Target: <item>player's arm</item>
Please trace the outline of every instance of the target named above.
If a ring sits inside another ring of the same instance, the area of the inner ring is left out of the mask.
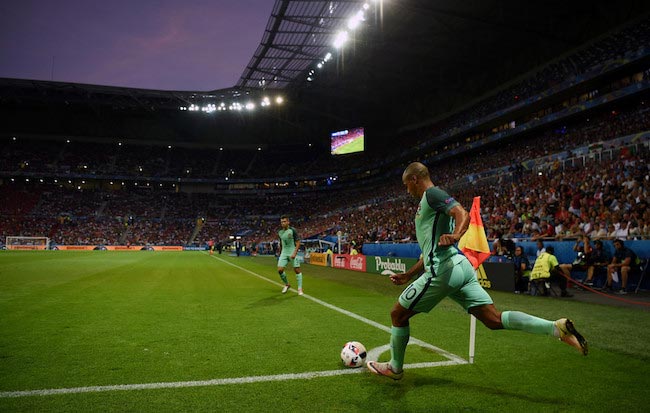
[[[448,246],[456,244],[467,230],[470,222],[469,215],[465,209],[459,204],[451,208],[452,209],[447,213],[455,220],[455,226],[453,234],[445,234],[441,235],[439,241],[438,245],[443,246]]]
[[[300,239],[300,238],[295,228],[291,228],[292,232],[293,232],[293,236],[295,247],[295,248],[291,256],[291,259],[294,259],[296,256],[299,250],[300,244],[301,246]]]
[[[410,268],[404,273],[390,275],[390,279],[393,284],[398,285],[404,284],[411,280],[415,276],[420,275],[424,270],[424,266],[422,257]]]

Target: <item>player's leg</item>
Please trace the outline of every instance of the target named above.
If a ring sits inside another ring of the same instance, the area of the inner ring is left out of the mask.
[[[285,268],[288,262],[288,257],[284,256],[281,255],[278,259],[278,273],[284,284],[284,285],[281,292],[284,294],[289,290],[290,286],[287,276],[285,272]]]
[[[384,363],[370,361],[366,364],[371,372],[398,380],[402,378],[405,353],[410,336],[410,330],[409,319],[420,312],[428,312],[436,306],[450,291],[448,280],[453,264],[450,263],[448,271],[435,277],[430,274],[424,274],[408,286],[402,293],[391,311],[391,320],[392,324],[390,344],[391,354],[391,361]]]
[[[493,330],[505,329],[510,330],[519,330],[535,334],[540,334],[558,337],[562,341],[574,347],[583,354],[587,355],[587,342],[575,329],[572,322],[565,318],[554,321],[544,319],[517,311],[507,311],[501,312],[495,307],[489,294],[481,286],[473,275],[467,279],[466,284],[449,297],[456,301],[479,320],[487,327]]]
[[[403,375],[403,367],[406,347],[410,338],[410,332],[409,319],[418,312],[405,308],[397,301],[391,311],[391,319],[392,325],[390,343],[391,360],[387,362],[368,361],[367,365],[368,369],[375,374],[385,376],[397,380],[401,379]]]
[[[293,262],[294,270],[296,277],[298,289],[298,293],[299,295],[303,295],[303,275],[301,271],[300,263],[297,258],[294,258]]]
[[[583,354],[586,355],[588,351],[586,340],[579,334],[570,320],[564,318],[554,321],[544,319],[525,313],[517,311],[509,311],[499,312],[493,304],[483,305],[469,308],[469,312],[482,322],[487,327],[493,330],[503,329],[510,330],[519,330],[535,334],[541,334],[556,337],[575,348]]]

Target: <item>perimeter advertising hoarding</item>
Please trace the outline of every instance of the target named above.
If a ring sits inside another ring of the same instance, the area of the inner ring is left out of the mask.
[[[366,272],[372,273],[376,273],[384,275],[389,275],[397,273],[404,273],[412,266],[417,263],[418,259],[412,258],[386,257],[374,256],[366,256]]]
[[[366,256],[361,255],[339,254],[334,254],[333,257],[332,266],[336,268],[340,268],[355,271],[366,272]]]
[[[312,252],[309,256],[309,263],[315,265],[323,266],[327,266],[327,254],[323,253],[314,253]]]

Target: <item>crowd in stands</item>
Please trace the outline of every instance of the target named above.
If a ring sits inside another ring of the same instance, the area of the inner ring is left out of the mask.
[[[546,65],[532,75],[497,93],[487,97],[473,106],[434,125],[422,138],[426,139],[452,132],[459,128],[493,113],[516,105],[528,98],[545,91],[563,82],[590,71],[606,62],[625,57],[640,51],[650,43],[650,19],[645,19],[613,33],[573,53],[568,56]]]
[[[232,235],[239,235],[249,242],[267,242],[275,239],[280,214],[289,214],[303,237],[334,235],[339,231],[359,245],[369,242],[411,242],[415,239],[412,221],[417,203],[407,195],[399,179],[395,177],[394,181],[381,187],[342,191],[308,193],[300,196],[291,194],[244,198],[235,196],[228,197],[212,194],[188,194],[160,190],[82,191],[49,186],[39,190],[21,191],[6,185],[2,186],[2,196],[6,201],[0,222],[1,235],[48,236],[58,244],[81,244],[184,245],[191,242],[202,244],[211,239],[225,240]],[[613,161],[600,162],[592,159],[579,166],[550,167],[540,174],[532,171],[505,174],[460,187],[451,192],[468,209],[475,195],[481,195],[483,219],[490,238],[553,239],[577,238],[583,233],[595,238],[650,238],[648,147],[639,146],[636,153],[620,147]],[[465,162],[450,161],[434,167],[434,181],[442,186],[465,172]],[[510,158],[507,150],[493,148],[495,158]],[[15,205],[31,205],[31,210],[17,209]],[[490,154],[486,152],[481,159],[487,165]],[[521,154],[531,149],[520,143]]]

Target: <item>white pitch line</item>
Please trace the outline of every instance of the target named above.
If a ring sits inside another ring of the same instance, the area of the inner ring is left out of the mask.
[[[357,314],[341,308],[316,298],[307,294],[302,294],[304,298],[311,300],[323,306],[355,319],[389,333],[391,333],[391,328]],[[452,353],[446,351],[440,348],[411,336],[410,338],[410,342],[429,349],[449,359],[454,361],[458,364],[468,364],[468,361]],[[245,268],[215,256],[211,256],[211,257],[268,282],[281,287],[284,285]],[[292,292],[297,290],[291,289]]]
[[[154,389],[200,387],[215,386],[235,384],[244,384],[265,382],[320,378],[363,373],[368,371],[366,367],[355,369],[344,369],[324,371],[274,375],[264,376],[254,376],[235,378],[215,379],[200,381],[167,382],[135,384],[96,386],[66,388],[0,392],[0,398],[14,398],[34,396],[46,396],[66,394],[92,393],[114,391],[148,390]],[[411,369],[455,365],[460,363],[450,360],[448,361],[408,364],[403,367]]]
[[[200,381],[166,382],[81,387],[0,392],[0,398],[14,398],[36,396],[45,396],[65,394],[92,393],[100,392],[142,390],[172,388],[200,387],[239,384],[306,379],[363,373],[367,371],[366,367],[357,369],[343,369],[326,371],[262,376],[255,376],[235,378],[215,379]],[[449,359],[446,361],[405,364],[404,369],[412,369],[467,364],[469,363],[462,358],[416,338],[411,337],[409,344],[415,344],[432,350]],[[302,296],[328,308],[390,333],[390,328],[361,316],[305,294]],[[281,283],[271,280],[259,274],[217,257],[212,257],[261,279],[282,287]],[[386,345],[369,351],[368,360],[375,359],[390,347]]]

